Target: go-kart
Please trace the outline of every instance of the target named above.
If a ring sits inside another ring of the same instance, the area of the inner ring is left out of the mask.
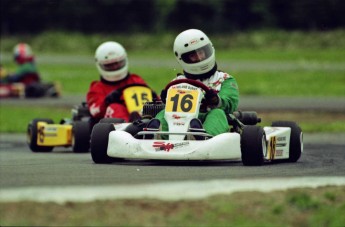
[[[54,147],[72,147],[74,153],[80,153],[89,152],[90,146],[90,136],[92,128],[97,122],[97,120],[91,117],[87,104],[84,102],[80,105],[75,106],[72,110],[72,119],[62,119],[59,124],[54,124],[53,120],[44,118],[38,118],[33,120],[28,124],[27,131],[27,142],[30,149],[34,152],[48,152],[52,151]],[[142,85],[127,86],[122,92],[123,92],[125,104],[129,112],[137,111],[141,111],[145,102],[152,101],[152,92],[149,87]],[[103,118],[99,122],[116,124],[114,123],[124,123],[124,119],[108,118]]]
[[[59,83],[44,83],[40,82],[28,84],[28,85],[24,83],[20,82],[15,82],[17,83],[0,83],[0,98],[37,98],[48,97],[57,98],[61,96],[61,87]]]
[[[228,120],[231,130],[228,132],[213,136],[203,132],[193,132],[189,130],[189,123],[193,118],[197,118],[203,96],[203,91],[206,92],[210,89],[200,82],[193,80],[185,79],[181,79],[170,82],[166,87],[167,95],[165,106],[165,118],[169,126],[169,131],[149,131],[144,127],[138,131],[133,130],[133,125],[124,124],[116,125],[108,123],[98,123],[93,128],[91,136],[91,154],[92,158],[95,163],[109,163],[131,159],[170,160],[242,160],[244,165],[250,165],[259,166],[266,162],[270,162],[278,160],[282,161],[295,162],[299,159],[303,150],[303,135],[301,129],[295,122],[285,121],[281,121],[273,122],[271,126],[267,127],[262,127],[256,124],[262,121],[257,116],[256,112],[236,112],[228,115]],[[195,140],[196,136],[203,138],[203,140]],[[146,139],[148,135],[152,135],[150,139]],[[165,135],[169,139],[162,139]],[[144,125],[148,122],[143,122]]]

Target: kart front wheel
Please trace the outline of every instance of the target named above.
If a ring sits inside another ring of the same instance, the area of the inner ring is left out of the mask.
[[[38,129],[37,124],[39,122],[45,122],[48,124],[52,124],[54,123],[53,120],[45,118],[38,118],[33,120],[28,124],[27,131],[27,143],[32,152],[50,152],[52,151],[54,147],[52,146],[44,146],[38,145],[37,141],[44,136],[42,132],[42,130]]]
[[[244,127],[241,136],[241,147],[242,159],[243,165],[248,166],[259,166],[263,164],[264,162],[264,155],[266,152],[266,136],[264,130],[259,126],[255,126],[249,125]]]
[[[296,161],[300,158],[302,151],[303,153],[303,134],[301,129],[297,124],[297,123],[290,121],[274,121],[276,122],[272,122],[272,127],[287,127],[291,128],[290,143],[289,152],[289,156],[288,161],[291,162],[298,162]]]
[[[72,142],[73,152],[78,153],[85,153],[89,152],[90,144],[90,133],[91,135],[90,128],[90,123],[87,121],[77,121],[73,123],[72,134]]]
[[[99,164],[100,163],[111,163],[113,162],[113,158],[112,158],[107,155],[108,141],[109,137],[109,133],[115,130],[114,125],[109,123],[98,123],[93,127],[91,135],[91,143],[90,145],[91,149],[91,153],[92,159],[95,163]]]

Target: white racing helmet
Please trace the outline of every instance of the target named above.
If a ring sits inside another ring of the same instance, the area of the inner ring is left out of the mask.
[[[100,45],[97,49],[95,55],[96,66],[103,79],[107,81],[113,82],[118,81],[126,77],[128,73],[128,63],[127,54],[125,50],[122,45],[116,42],[109,41]]]
[[[178,62],[182,67],[184,71],[190,74],[197,75],[203,74],[209,72],[215,65],[215,51],[213,46],[206,34],[199,30],[195,29],[189,29],[179,34],[176,38],[174,44],[174,52]],[[199,56],[202,51],[203,58],[195,57],[195,56]],[[191,59],[193,55],[195,59]]]

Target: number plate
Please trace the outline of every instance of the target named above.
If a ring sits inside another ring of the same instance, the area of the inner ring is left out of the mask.
[[[123,96],[129,113],[136,111],[141,112],[144,104],[148,102],[152,101],[152,93],[150,88],[141,86],[134,86],[126,88],[123,92]]]
[[[198,97],[199,92],[196,90],[187,90],[175,88],[170,88],[168,91],[166,102],[166,106],[165,108],[166,112],[175,112],[190,113],[194,113],[197,111]]]

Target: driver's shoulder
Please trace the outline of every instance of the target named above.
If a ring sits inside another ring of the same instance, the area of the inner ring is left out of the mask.
[[[187,78],[184,74],[180,73],[178,73],[174,79],[171,81],[182,79],[187,79]]]

